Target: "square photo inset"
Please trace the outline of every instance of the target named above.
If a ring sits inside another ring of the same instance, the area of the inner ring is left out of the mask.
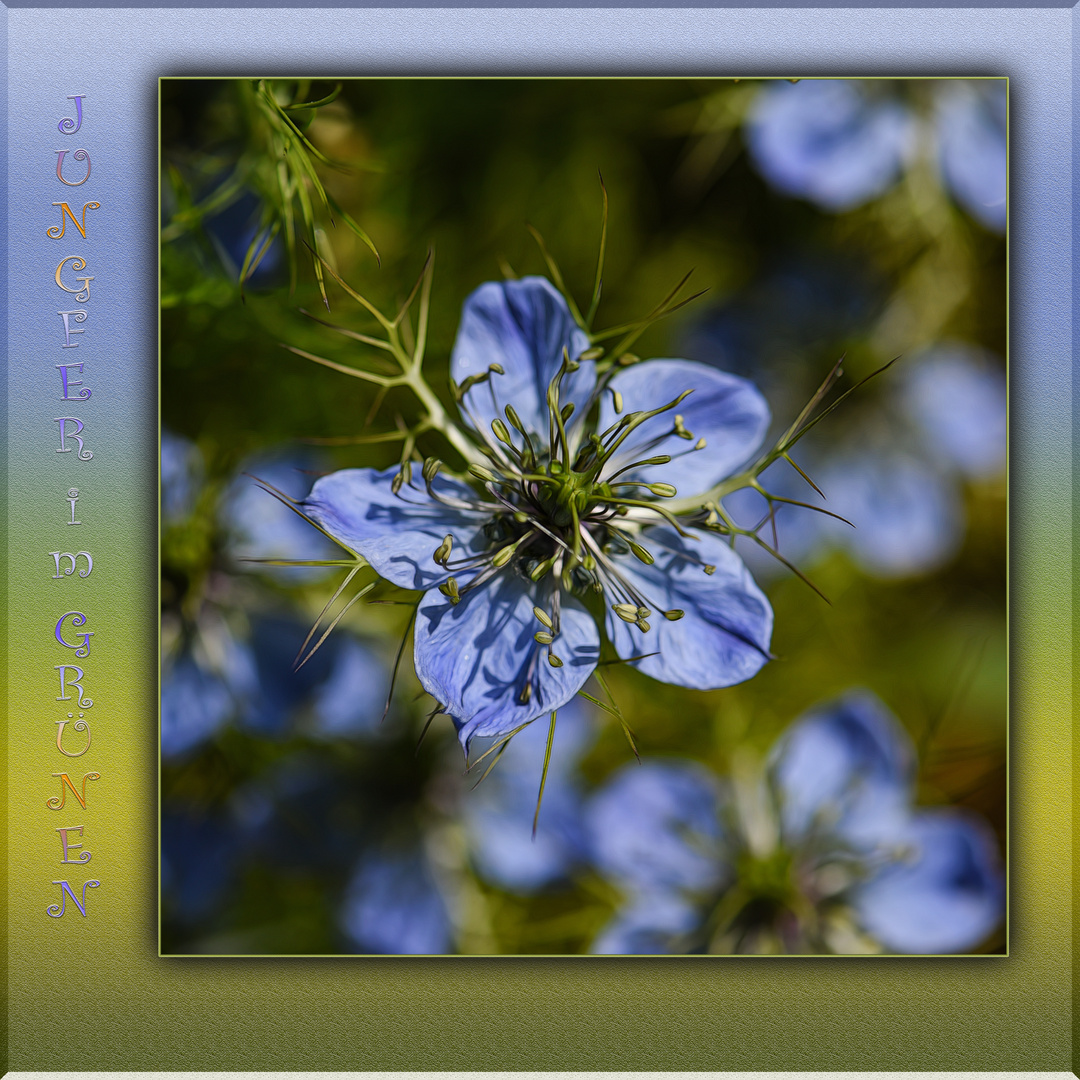
[[[163,79],[160,84],[161,507],[160,950],[163,955],[1004,955],[1007,951],[1007,81],[1003,79],[313,79]]]

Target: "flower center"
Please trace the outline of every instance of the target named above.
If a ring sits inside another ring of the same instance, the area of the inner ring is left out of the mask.
[[[438,587],[456,605],[464,595],[505,571],[519,574],[537,585],[535,615],[541,627],[533,636],[547,651],[550,665],[563,666],[553,647],[560,633],[561,593],[602,595],[618,617],[647,634],[654,611],[673,621],[682,618],[685,612],[652,602],[638,579],[620,569],[619,561],[629,557],[649,567],[656,557],[641,541],[643,527],[666,521],[683,537],[692,538],[660,501],[677,495],[674,485],[641,479],[642,470],[671,463],[673,454],[655,454],[625,463],[625,449],[616,465],[615,457],[632,433],[649,419],[674,410],[690,390],[657,409],[624,413],[621,396],[602,378],[580,412],[572,401],[562,405],[560,391],[563,379],[581,366],[564,352],[562,364],[547,388],[548,434],[546,442],[528,430],[511,404],[485,428],[468,412],[464,391],[503,373],[497,364],[456,389],[460,406],[482,442],[487,465],[470,464],[469,475],[482,486],[484,501],[471,503],[444,497],[431,484],[442,463],[428,458],[423,473],[430,495],[441,502],[491,515],[483,529],[489,544],[483,552],[457,556],[450,534],[433,554],[434,561],[454,574]],[[610,392],[619,418],[603,432],[588,431],[588,422],[604,392]],[[682,415],[674,415],[672,427],[647,442],[645,452],[674,435],[694,443],[685,453],[702,449],[706,442],[687,431]],[[701,562],[706,574],[716,569]]]

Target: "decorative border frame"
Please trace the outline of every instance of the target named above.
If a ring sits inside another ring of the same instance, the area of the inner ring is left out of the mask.
[[[903,1070],[1067,1070],[1071,1061],[1071,979],[1068,839],[1070,835],[1071,591],[1061,587],[1071,556],[1072,485],[1072,180],[1076,145],[1074,14],[1065,7],[531,7],[178,7],[65,8],[49,3],[5,8],[7,304],[7,454],[6,711],[8,1065],[17,1070]],[[300,70],[364,74],[694,74],[1009,75],[1012,101],[1012,538],[1011,955],[995,965],[922,958],[880,964],[833,959],[682,965],[671,959],[416,958],[171,960],[155,956],[155,904],[156,596],[155,103],[158,76]],[[67,514],[56,461],[51,323],[56,321],[46,227],[54,223],[56,124],[80,92],[108,121],[95,135],[100,224],[94,247],[102,329],[95,402],[102,438],[93,485],[104,523],[93,580],[97,616],[98,772],[86,813],[100,887],[86,899],[88,915],[50,920],[57,842],[44,800],[53,794],[56,644],[50,641],[54,583],[38,571],[57,536],[53,501]]]

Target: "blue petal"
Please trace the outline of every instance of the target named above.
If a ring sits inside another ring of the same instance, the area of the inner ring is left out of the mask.
[[[406,589],[424,589],[443,581],[449,576],[432,558],[447,533],[454,537],[455,550],[480,551],[485,545],[480,529],[486,518],[482,513],[452,508],[432,499],[417,477],[394,496],[390,484],[399,470],[395,467],[380,472],[369,469],[343,469],[317,481],[301,508],[336,540],[365,558],[380,576]],[[465,484],[439,474],[433,485],[435,492],[476,503],[477,494]]]
[[[361,862],[348,887],[342,918],[343,928],[361,952],[386,954],[442,954],[448,952],[451,944],[449,920],[444,901],[421,854],[394,853],[389,855],[371,853]]]
[[[214,674],[205,671],[190,658],[185,656],[163,674],[161,693],[161,755],[166,759],[179,756],[194,748],[215,734],[235,710],[236,702],[223,680]]]
[[[631,555],[618,559],[618,571],[645,600],[652,613],[648,619],[650,630],[645,633],[618,617],[611,609],[612,597],[608,595],[607,632],[620,658],[641,657],[632,664],[639,670],[659,681],[704,690],[730,686],[752,677],[767,660],[773,620],[772,608],[737,555],[718,537],[700,532],[694,540],[683,539],[671,526],[655,526],[644,531],[640,542],[653,554],[655,562],[648,567]],[[680,609],[686,614],[675,622],[664,618],[663,610]],[[703,563],[717,567],[711,575],[705,574]]]
[[[576,699],[560,709],[546,780],[537,834],[532,838],[532,828],[549,727],[542,721],[531,724],[511,740],[494,769],[475,792],[466,795],[463,813],[475,866],[482,877],[514,892],[527,894],[566,876],[584,850],[578,761],[596,731],[588,713]],[[476,778],[467,777],[470,787]]]
[[[203,483],[204,466],[201,454],[193,442],[164,428],[161,433],[160,452],[160,477],[162,518],[168,523],[174,523],[182,520],[190,514]]]
[[[594,670],[599,654],[599,634],[594,620],[580,603],[564,594],[562,600],[561,631],[552,647],[564,665],[556,669],[547,662],[546,651],[532,637],[541,628],[533,613],[538,586],[507,569],[490,583],[468,593],[454,606],[437,590],[429,591],[419,606],[415,631],[415,667],[420,682],[453,718],[464,748],[473,736],[499,736],[562,706],[572,699]],[[527,682],[532,692],[524,704],[519,698]]]
[[[752,106],[747,134],[750,153],[762,175],[778,190],[808,199],[827,211],[843,211],[859,205],[885,191],[893,183],[911,144],[913,125],[907,110],[891,102],[871,103],[857,81],[804,80],[796,84],[776,82],[763,89]]]
[[[940,97],[937,120],[940,166],[949,187],[966,209],[988,229],[1002,234],[1005,230],[1007,217],[1007,182],[1006,91],[1004,79],[991,83],[958,81],[948,86]]]
[[[937,347],[918,359],[907,371],[904,386],[904,405],[910,417],[926,434],[936,452],[945,460],[967,475],[976,478],[993,477],[1002,471],[1005,465],[1007,437],[1007,390],[1004,370],[992,356],[970,346],[955,343]]]
[[[469,415],[486,430],[492,418],[504,419],[504,405],[511,404],[527,429],[548,443],[549,413],[546,401],[548,386],[561,365],[565,348],[573,360],[590,347],[587,336],[576,324],[561,294],[543,277],[527,277],[517,281],[489,282],[479,287],[466,300],[451,359],[451,377],[459,385],[469,376],[486,373],[493,362],[502,365],[505,374],[493,374],[488,382],[477,385],[465,396],[464,403]],[[582,362],[580,370],[563,378],[560,390],[560,404],[575,403],[579,416],[595,385],[595,371],[592,362]]]
[[[727,868],[720,860],[719,792],[713,775],[697,763],[649,761],[625,766],[593,797],[585,813],[593,860],[600,870],[634,892],[653,895],[680,890],[696,891],[717,887],[727,876]]]
[[[353,639],[347,639],[340,648],[329,677],[317,692],[314,700],[315,732],[322,737],[345,736],[369,736],[378,733],[388,688],[388,668],[372,651]]]
[[[650,467],[625,474],[621,479],[674,482],[682,495],[695,495],[706,491],[748,461],[762,443],[771,415],[764,399],[751,382],[697,362],[677,359],[657,359],[638,364],[617,374],[609,385],[623,397],[622,414],[615,413],[611,395],[603,395],[598,428],[602,432],[632,411],[650,411],[673,400],[686,390],[694,391],[680,405],[643,423],[626,438],[604,472],[606,476],[637,460],[665,453],[675,458],[669,465]],[[693,441],[671,434],[675,414],[683,417],[684,426],[693,434]],[[693,449],[697,440],[704,437],[707,445],[701,450]]]
[[[669,893],[657,893],[637,897],[616,915],[615,919],[604,928],[593,944],[590,951],[595,954],[619,955],[664,954],[673,952],[678,938],[691,932],[700,924],[701,916],[694,906],[682,899]]]
[[[961,495],[954,482],[927,464],[911,456],[895,454],[883,458],[864,455],[845,457],[822,469],[815,479],[828,497],[827,507],[852,525],[824,516],[819,523],[821,532],[846,547],[860,568],[878,578],[897,578],[928,573],[941,567],[953,556],[963,537],[964,525]]]
[[[906,819],[914,767],[914,754],[906,733],[878,698],[869,692],[855,691],[796,720],[778,741],[770,755],[770,772],[780,799],[781,818],[787,843],[797,843],[817,825],[859,846],[872,845],[897,833]]]
[[[894,841],[912,846],[913,855],[899,859],[858,891],[853,901],[864,928],[889,949],[896,952],[929,954],[967,952],[979,945],[1001,922],[1004,915],[1004,883],[995,839],[987,826],[979,819],[951,811],[920,813]]]

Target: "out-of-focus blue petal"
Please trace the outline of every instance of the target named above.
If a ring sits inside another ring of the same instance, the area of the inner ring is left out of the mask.
[[[316,465],[313,460],[298,456],[286,457],[281,453],[258,456],[245,463],[241,472],[226,491],[220,507],[220,517],[230,534],[228,550],[241,568],[260,571],[268,568],[243,561],[248,558],[313,560],[338,558],[341,553],[336,546],[272,494],[262,489],[253,477],[260,479],[295,499],[300,499],[307,490],[310,481],[305,473]],[[326,575],[328,569],[316,567],[283,567],[273,566],[274,578],[298,581],[314,580]]]
[[[672,940],[691,932],[701,923],[701,913],[690,903],[668,891],[635,896],[601,932],[590,949],[591,953],[614,955],[666,954],[673,951]]]
[[[516,893],[529,893],[564,877],[582,854],[584,847],[581,818],[581,794],[576,765],[595,732],[587,711],[575,700],[559,709],[537,832],[532,838],[532,827],[550,724],[542,717],[532,723],[510,741],[492,772],[477,789],[465,796],[463,814],[476,869],[483,878]],[[488,759],[476,768],[487,768]]]
[[[378,732],[385,705],[389,678],[386,666],[377,655],[354,639],[345,639],[338,651],[329,677],[316,692],[314,700],[315,732],[324,737],[370,735]]]
[[[302,505],[306,513],[336,539],[365,558],[380,576],[406,589],[423,589],[446,580],[449,575],[432,557],[448,533],[454,538],[455,550],[482,550],[484,542],[479,530],[486,517],[474,512],[450,507],[432,498],[417,477],[394,496],[390,486],[399,469],[395,467],[380,472],[370,469],[345,469],[319,479]],[[432,485],[436,492],[450,498],[477,502],[477,494],[465,484],[439,474]]]
[[[956,197],[973,216],[990,230],[1000,233],[1005,231],[1007,216],[1006,194],[1007,190],[1006,84],[1004,80],[967,80],[943,84],[938,98],[937,125],[939,163],[946,183]]]
[[[203,669],[188,655],[179,660],[163,673],[161,692],[161,754],[164,759],[179,757],[213,736],[224,724],[236,709],[236,701],[221,677]]]
[[[205,919],[222,901],[234,878],[240,853],[236,839],[227,821],[215,816],[200,816],[174,809],[163,814],[161,821],[162,893],[170,917],[185,922],[198,922]]]
[[[697,763],[648,761],[625,766],[594,796],[586,808],[585,823],[595,864],[630,891],[654,896],[664,892],[704,890],[719,885],[728,872],[720,860],[719,792],[714,776]]]
[[[165,523],[174,523],[183,519],[190,513],[203,479],[203,463],[201,455],[193,442],[162,428],[160,450],[161,509]]]
[[[855,690],[833,703],[814,709],[793,723],[778,741],[770,756],[770,771],[778,793],[785,843],[797,847],[815,828],[838,835],[858,846],[872,845],[894,834],[905,823],[914,769],[914,753],[904,730],[875,694]]]
[[[912,457],[897,454],[888,457],[860,456],[841,459],[823,468],[815,478],[829,499],[825,505],[855,526],[828,518],[821,519],[821,529],[835,541],[846,547],[859,566],[870,575],[883,578],[905,577],[928,573],[941,567],[954,555],[963,537],[964,519],[960,493],[953,483],[929,466]]]
[[[932,447],[946,462],[972,477],[992,477],[1004,469],[1007,440],[1007,397],[1005,372],[977,349],[959,344],[940,346],[923,355],[906,372],[903,401],[907,413],[929,438]]]
[[[612,609],[607,612],[607,633],[621,658],[644,656],[632,665],[659,681],[705,690],[728,686],[749,679],[767,660],[773,620],[772,609],[737,555],[718,536],[695,532],[696,540],[687,540],[667,525],[651,527],[642,534],[642,543],[656,559],[648,567],[631,555],[618,560],[619,573],[644,599],[652,613],[648,619],[650,630],[645,633],[618,617]],[[684,610],[684,617],[674,622],[664,618],[663,610]],[[704,573],[703,564],[717,567],[711,575]]]
[[[527,277],[516,281],[490,282],[480,286],[466,299],[451,359],[451,377],[458,385],[471,375],[484,374],[493,363],[502,365],[505,374],[492,374],[488,382],[477,385],[464,396],[466,413],[486,432],[492,418],[504,419],[504,408],[508,403],[515,409],[524,426],[547,442],[549,429],[549,412],[546,400],[547,389],[562,363],[564,348],[572,361],[589,348],[588,337],[575,323],[563,297],[545,277]],[[592,362],[584,361],[578,371],[564,377],[560,389],[560,406],[575,403],[579,416],[595,385],[595,370]]]
[[[594,670],[599,654],[599,634],[594,620],[575,598],[562,596],[561,631],[552,648],[564,665],[555,669],[547,662],[547,648],[539,646],[532,637],[539,627],[532,608],[537,603],[538,587],[507,569],[493,581],[470,592],[455,606],[437,590],[428,591],[418,609],[415,630],[415,668],[420,682],[453,719],[464,748],[473,736],[503,736],[521,725],[564,705],[575,695]],[[532,689],[525,702],[520,699],[526,684]]]
[[[359,864],[348,887],[341,917],[342,926],[358,952],[384,954],[443,954],[449,951],[451,944],[450,924],[445,904],[424,858],[418,853],[395,852],[390,854],[370,852]]]
[[[627,437],[607,466],[604,476],[609,476],[633,462],[661,454],[672,455],[673,461],[668,465],[648,467],[626,473],[619,479],[674,482],[682,496],[703,493],[747,462],[761,444],[770,420],[768,405],[751,382],[697,362],[677,359],[658,359],[640,363],[620,372],[612,379],[609,387],[623,397],[623,413],[616,414],[611,395],[605,394],[601,402],[598,430],[604,432],[621,417],[635,411],[649,411],[674,400],[686,390],[694,391],[674,409],[647,420]],[[694,440],[688,440],[672,433],[674,416],[679,414]],[[704,437],[707,445],[701,450],[693,449],[697,440]]]
[[[912,853],[888,865],[881,873],[859,889],[853,900],[863,927],[889,950],[905,953],[941,953],[966,952],[976,947],[1000,924],[1004,914],[1004,884],[996,843],[988,827],[979,819],[953,811],[932,811],[917,815],[891,839],[895,845],[909,845]]]
[[[257,681],[255,691],[247,696],[241,716],[244,726],[265,736],[280,736],[286,734],[297,711],[308,703],[316,691],[330,676],[343,639],[331,636],[302,667],[295,667],[298,653],[307,633],[307,628],[294,619],[280,616],[262,616],[253,620],[250,646],[255,658]]]
[[[871,100],[859,81],[803,80],[795,84],[780,80],[763,88],[752,106],[747,133],[750,153],[762,174],[777,190],[808,199],[824,209],[835,212],[851,209],[884,192],[895,181],[910,146],[913,134],[912,120],[906,110],[896,103]]]

